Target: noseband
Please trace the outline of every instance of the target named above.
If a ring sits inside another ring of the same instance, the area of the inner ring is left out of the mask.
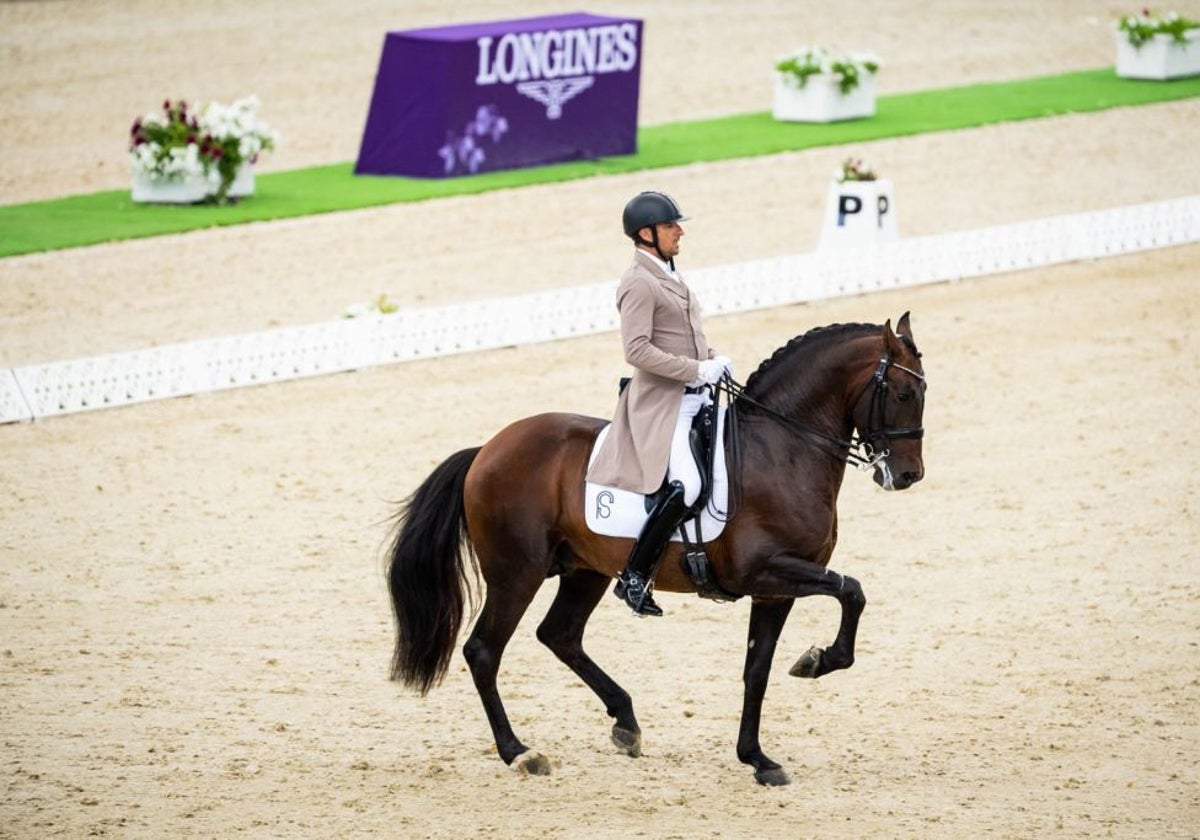
[[[888,442],[895,439],[922,439],[924,432],[923,427],[894,427],[888,425],[886,415],[886,401],[888,385],[887,376],[888,370],[892,368],[912,376],[919,382],[924,382],[924,375],[904,366],[895,363],[886,356],[881,359],[871,380],[865,385],[851,405],[858,407],[868,388],[873,386],[865,434],[859,433],[852,437],[850,459],[861,468],[868,468],[889,455]]]

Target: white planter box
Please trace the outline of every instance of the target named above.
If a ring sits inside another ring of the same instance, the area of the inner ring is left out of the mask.
[[[874,75],[865,72],[860,75],[858,85],[847,94],[841,93],[838,87],[838,77],[832,74],[810,75],[802,88],[792,74],[775,73],[773,115],[776,120],[785,121],[823,123],[869,117],[876,113]]]
[[[236,198],[246,197],[254,194],[255,190],[255,175],[252,166],[246,164],[239,169],[237,174],[228,191],[228,196]]]
[[[872,181],[859,181],[833,182],[828,190],[827,205],[820,243],[821,249],[840,247],[854,247],[891,242],[898,238],[898,229],[896,209],[892,194],[892,183],[888,178]]]
[[[1200,28],[1188,30],[1185,34],[1186,42],[1179,43],[1169,36],[1160,34],[1136,48],[1128,40],[1124,33],[1117,32],[1117,75],[1122,78],[1164,80],[1195,75],[1200,75]]]
[[[192,204],[203,201],[210,192],[211,186],[208,180],[200,177],[189,178],[181,180],[162,180],[140,172],[134,172],[132,180],[132,200],[137,203]]]
[[[219,187],[219,175],[214,171],[209,178],[195,177],[182,180],[165,181],[151,177],[144,173],[134,172],[132,182],[132,200],[137,203],[180,204],[192,204],[199,203],[216,194]],[[253,169],[250,165],[243,165],[239,170],[226,195],[232,198],[242,198],[255,194],[255,177]]]

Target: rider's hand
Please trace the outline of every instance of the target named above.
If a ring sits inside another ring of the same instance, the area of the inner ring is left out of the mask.
[[[717,383],[725,373],[727,369],[724,363],[719,358],[709,359],[699,361],[698,366],[698,373],[697,380],[703,384],[713,385]]]
[[[732,378],[733,372],[733,365],[732,360],[728,357],[723,355],[719,355],[714,357],[713,361],[721,363],[725,372]]]

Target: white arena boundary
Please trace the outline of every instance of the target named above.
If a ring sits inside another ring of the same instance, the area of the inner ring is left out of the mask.
[[[575,337],[618,329],[613,281],[580,287],[300,326],[0,370],[0,424],[334,373],[439,356]],[[965,231],[901,239],[888,244],[831,249],[687,272],[688,282],[698,292],[709,317],[808,301],[1035,268],[1060,263],[1113,256],[1200,241],[1200,195],[1184,198]]]

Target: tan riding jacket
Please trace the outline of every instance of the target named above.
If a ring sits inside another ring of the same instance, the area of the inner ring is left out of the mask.
[[[647,494],[660,488],[667,471],[671,443],[685,384],[698,376],[698,360],[713,357],[702,328],[700,304],[685,284],[670,277],[652,257],[636,249],[634,260],[620,282],[616,295],[625,359],[634,369],[631,383],[620,396],[611,429],[587,476],[587,481]]]

